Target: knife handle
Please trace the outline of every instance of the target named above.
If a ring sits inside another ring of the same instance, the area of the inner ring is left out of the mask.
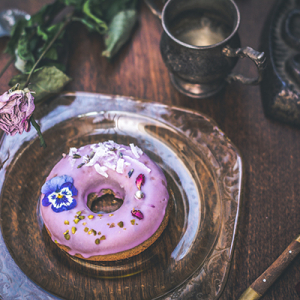
[[[263,273],[252,283],[250,287],[249,286],[238,300],[256,300],[261,298],[261,297],[274,282],[281,274],[284,270],[300,252],[300,234],[284,251],[272,264],[267,270]]]

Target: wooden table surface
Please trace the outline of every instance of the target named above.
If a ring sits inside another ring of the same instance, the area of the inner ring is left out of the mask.
[[[216,96],[201,100],[191,99],[178,93],[171,85],[168,74],[160,55],[159,44],[162,28],[159,21],[148,9],[145,5],[141,4],[138,24],[135,29],[132,39],[111,63],[101,56],[103,43],[97,34],[88,33],[81,25],[75,23],[70,34],[71,45],[67,70],[67,74],[74,79],[66,88],[66,90],[126,95],[196,110],[207,115],[216,121],[219,126],[240,151],[244,162],[244,184],[243,203],[240,214],[240,220],[233,259],[227,283],[220,299],[237,299],[248,286],[274,261],[293,239],[299,231],[300,223],[299,213],[300,209],[300,130],[266,118],[263,111],[259,86],[251,87],[236,83],[227,86],[223,92]],[[258,50],[264,22],[275,0],[236,0],[241,16],[240,34],[242,46],[249,45]],[[300,281],[300,257],[296,259],[265,295],[262,299],[298,299],[295,289],[296,283]],[[0,0],[0,10],[17,7],[31,14],[35,12],[44,4],[52,1],[28,0]],[[247,60],[240,60],[235,70],[249,76],[256,76],[255,65]],[[0,80],[0,92],[2,93],[8,89],[8,80],[17,72],[12,65]],[[0,69],[8,61],[9,55],[0,54]],[[3,37],[0,41],[0,51],[2,54],[8,39]]]

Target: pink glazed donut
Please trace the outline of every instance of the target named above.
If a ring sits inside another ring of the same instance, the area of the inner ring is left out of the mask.
[[[97,261],[112,261],[127,258],[138,254],[150,246],[161,234],[167,225],[169,216],[167,182],[162,170],[139,148],[133,144],[129,146],[120,145],[112,141],[108,141],[103,143],[87,145],[78,149],[71,148],[68,155],[63,155],[63,157],[54,167],[47,178],[41,190],[42,194],[40,204],[41,215],[48,233],[56,244],[70,255],[85,259]],[[92,194],[95,199],[105,194],[113,194],[115,198],[123,199],[123,203],[118,209],[110,213],[100,212],[92,212],[87,205]]]

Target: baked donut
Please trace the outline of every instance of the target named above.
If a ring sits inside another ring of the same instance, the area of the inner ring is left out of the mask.
[[[87,145],[78,149],[71,148],[68,155],[64,154],[62,159],[54,166],[41,190],[40,212],[46,228],[51,238],[59,247],[73,256],[96,261],[112,261],[127,258],[138,254],[146,249],[160,236],[168,222],[168,205],[169,195],[167,189],[167,181],[161,169],[139,148],[133,144],[129,146],[120,145],[111,140],[103,143]],[[93,197],[98,199],[105,194],[111,194],[117,199],[123,201],[122,205],[114,211],[110,212],[99,211],[94,213],[87,204]]]

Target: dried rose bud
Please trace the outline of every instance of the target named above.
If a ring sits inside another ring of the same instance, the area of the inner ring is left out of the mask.
[[[144,185],[145,181],[145,176],[143,174],[139,174],[137,178],[136,179],[136,184],[139,190],[140,190],[142,185]]]
[[[137,210],[133,209],[131,212],[132,216],[133,216],[141,220],[141,219],[145,218],[144,217],[143,213],[139,210]]]
[[[30,118],[35,108],[34,99],[27,87],[23,90],[10,90],[2,95],[0,97],[0,128],[8,134],[13,136],[17,133],[22,134],[24,130],[27,132],[30,130]]]

